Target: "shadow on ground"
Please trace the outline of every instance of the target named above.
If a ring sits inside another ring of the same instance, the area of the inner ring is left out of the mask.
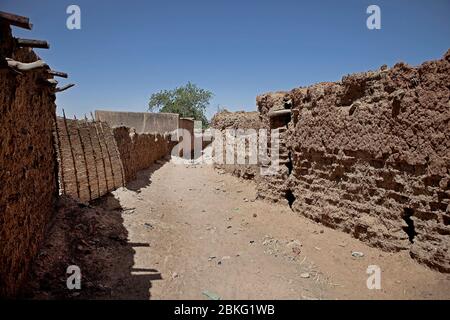
[[[160,169],[163,165],[169,161],[169,160],[165,159],[161,159],[156,162],[151,166],[147,169],[142,170],[137,172],[136,177],[136,179],[128,183],[127,182],[126,188],[130,190],[134,191],[138,193],[144,188],[148,187],[152,182],[151,177],[156,170]]]
[[[85,205],[65,196],[60,199],[55,216],[47,232],[46,240],[34,263],[28,282],[19,297],[29,299],[150,299],[151,282],[162,279],[161,275],[157,269],[133,269],[135,247],[149,247],[148,243],[128,243],[128,233],[123,224],[123,210],[118,200],[110,194]],[[69,265],[77,265],[81,271],[81,290],[68,290],[66,281],[69,276],[66,272]]]

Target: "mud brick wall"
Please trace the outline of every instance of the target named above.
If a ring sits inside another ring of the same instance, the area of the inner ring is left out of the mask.
[[[323,83],[282,93],[268,94],[258,97],[257,102],[265,126],[271,126],[268,113],[281,109],[291,109],[291,116],[286,123],[277,124],[285,129],[284,144],[289,161],[280,170],[279,185],[268,179],[258,185],[260,197],[289,203],[294,211],[328,226],[342,230],[365,242],[389,251],[408,250],[413,258],[443,272],[450,272],[450,205],[450,51],[440,60],[426,62],[415,68],[399,62],[389,70],[385,65],[377,71],[349,75],[334,83]]]
[[[54,94],[51,88],[40,83],[41,79],[52,78],[42,69],[27,71],[20,74],[4,67],[4,58],[0,58],[0,91],[0,296],[7,297],[14,296],[26,279],[29,267],[43,239],[45,228],[54,209],[54,204],[57,197],[56,162],[53,134],[55,111]],[[31,50],[16,48],[12,40],[10,27],[0,22],[0,57],[9,57],[22,62],[32,62],[39,59]]]
[[[115,140],[111,129],[107,123],[97,121],[93,122],[82,120],[72,120],[58,117],[57,121],[58,137],[59,176],[61,193],[68,195],[83,202],[87,202],[100,197],[113,190],[125,184],[125,174]]]
[[[246,157],[246,164],[238,164],[236,154],[237,150],[242,147],[242,144],[246,144],[248,151],[248,140],[241,139],[236,140],[234,145],[235,159],[234,164],[225,164],[226,150],[226,135],[225,133],[227,129],[255,129],[257,133],[259,129],[263,126],[258,112],[248,112],[240,111],[236,112],[222,111],[222,112],[215,114],[211,122],[211,127],[221,132],[223,139],[223,158],[222,160],[223,164],[214,162],[214,167],[227,173],[246,179],[258,179],[260,171],[258,164],[249,164],[249,156],[247,150]],[[213,143],[214,148],[217,142]]]
[[[180,132],[181,136],[179,137],[180,141],[185,141],[184,138],[185,140],[184,134],[188,134],[187,133],[183,131],[185,130],[189,132],[189,136],[187,136],[188,139],[190,135],[190,143],[182,144],[183,148],[180,153],[180,156],[185,156],[184,152],[186,151],[186,158],[192,159],[194,155],[193,154],[195,145],[194,124],[194,120],[193,120],[186,118],[180,118],[179,121],[179,126],[178,124],[179,129],[184,129],[184,130]]]
[[[123,165],[126,183],[127,182],[134,180],[138,171],[148,168],[156,161],[169,155],[174,144],[171,140],[170,134],[148,133],[150,134],[137,134],[134,130],[127,127],[117,127],[113,129],[114,137],[116,141]]]

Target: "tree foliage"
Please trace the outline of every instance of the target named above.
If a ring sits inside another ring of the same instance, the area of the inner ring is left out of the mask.
[[[198,87],[190,82],[185,85],[171,90],[163,90],[157,93],[152,94],[148,103],[149,111],[155,111],[180,114],[180,117],[190,117],[196,120],[202,121],[203,125],[207,125],[208,121],[205,114],[207,106],[208,106],[211,98],[213,97],[213,93],[207,90]]]

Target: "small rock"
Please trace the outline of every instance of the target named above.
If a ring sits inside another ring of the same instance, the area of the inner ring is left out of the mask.
[[[257,216],[256,212],[255,214],[254,212],[253,217],[256,218]]]
[[[360,258],[364,257],[364,254],[362,252],[354,251],[351,253],[352,256],[356,258]]]
[[[228,227],[227,225],[227,229],[231,229],[232,227],[230,224]]]
[[[218,261],[218,263],[216,264],[221,265],[222,263],[222,261]]]
[[[149,223],[144,223],[144,226],[148,228],[153,229],[154,227]]]
[[[174,279],[178,277],[178,273],[174,272],[172,275],[173,280]]]
[[[303,278],[310,278],[310,274],[306,272],[307,273],[304,273],[300,274],[300,277]]]
[[[246,202],[250,201],[246,198],[243,199],[245,203]]]
[[[249,243],[252,244],[256,241],[253,240],[250,240]]]
[[[208,261],[211,261],[217,257],[215,256],[210,256],[208,259]]]
[[[201,293],[210,299],[213,300],[219,300],[222,298],[219,295],[213,292],[208,291],[204,291]]]

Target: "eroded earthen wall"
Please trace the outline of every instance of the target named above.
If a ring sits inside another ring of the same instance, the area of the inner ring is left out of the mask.
[[[125,174],[125,178],[126,182],[134,180],[138,171],[148,168],[156,161],[169,155],[174,144],[171,140],[170,134],[161,134],[157,133],[149,134],[137,134],[134,130],[127,127],[118,127],[113,129],[114,135],[122,161]]]
[[[259,129],[263,126],[258,112],[246,112],[242,111],[236,112],[222,111],[222,112],[215,114],[211,122],[211,127],[220,132],[222,136],[222,141],[217,140],[213,142],[215,160],[214,164],[215,168],[245,179],[258,179],[260,168],[257,163],[252,164],[250,160],[250,144],[252,140],[245,138],[239,139],[235,139],[232,145],[234,155],[232,164],[227,162],[226,157],[227,147],[230,148],[230,145],[227,146],[227,137],[226,132],[228,128],[230,130],[245,130],[240,134],[245,135],[246,133],[259,135]],[[246,151],[245,156],[245,163],[238,163],[237,154],[238,149],[244,150],[244,147]],[[217,150],[218,146],[217,143],[221,143],[223,147],[220,156]],[[234,136],[239,135],[238,131],[234,131]]]
[[[3,57],[8,57],[21,62],[31,62],[39,60],[32,50],[16,48],[12,40],[10,27],[0,22],[0,63],[4,64],[0,68],[0,296],[13,296],[26,279],[29,267],[43,239],[45,228],[54,209],[54,204],[57,196],[56,161],[53,134],[53,125],[55,113],[54,90],[40,81],[50,78],[44,69],[25,71],[20,74],[6,67]]]
[[[295,212],[334,228],[340,229],[370,244],[390,251],[409,250],[412,257],[443,272],[450,272],[450,205],[450,87],[450,50],[441,60],[426,62],[418,67],[412,67],[400,62],[390,69],[383,67],[377,71],[344,76],[341,82],[319,84],[286,92],[262,95],[256,99],[265,127],[281,127],[283,150],[287,161],[280,168],[281,175],[277,177],[267,177],[258,185],[260,197],[289,203]],[[270,123],[269,112],[290,108],[292,117],[285,123]]]

